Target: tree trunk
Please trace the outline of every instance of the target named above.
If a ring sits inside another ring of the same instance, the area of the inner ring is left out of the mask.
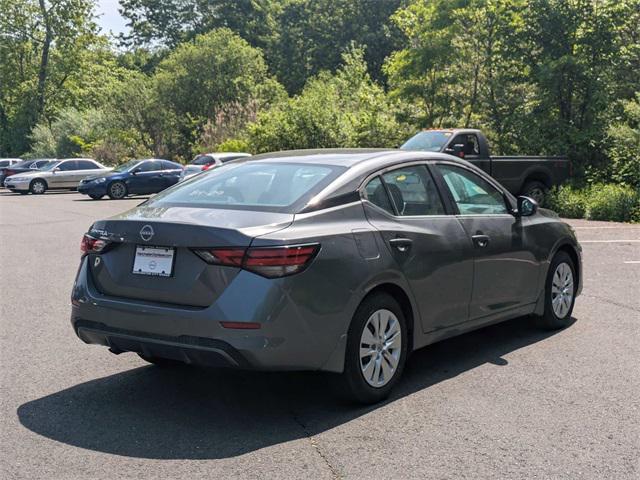
[[[43,114],[46,100],[46,96],[45,92],[48,73],[49,54],[50,48],[53,38],[53,34],[49,14],[44,0],[39,0],[39,5],[45,28],[45,34],[38,75],[38,81],[36,99],[36,121]]]

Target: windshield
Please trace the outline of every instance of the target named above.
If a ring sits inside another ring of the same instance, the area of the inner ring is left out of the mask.
[[[131,160],[114,168],[113,172],[125,172],[139,163],[140,163],[140,160]]]
[[[195,176],[176,187],[159,194],[151,199],[147,205],[162,206],[189,206],[218,207],[234,209],[291,212],[304,205],[309,199],[341,174],[347,168],[328,165],[285,163],[271,163],[260,161],[228,164]]]
[[[441,151],[444,146],[453,134],[453,132],[447,131],[442,131],[433,130],[427,131],[420,132],[411,138],[399,148],[406,150],[411,150],[430,151],[437,152]]]

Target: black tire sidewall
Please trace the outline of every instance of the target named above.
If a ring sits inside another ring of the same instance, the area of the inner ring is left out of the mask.
[[[553,329],[558,329],[563,328],[569,325],[573,322],[572,318],[572,314],[575,304],[577,287],[578,285],[576,273],[576,267],[570,255],[563,251],[559,251],[553,258],[550,265],[545,284],[545,310],[543,320],[546,327]],[[574,289],[572,303],[566,316],[562,318],[557,317],[553,309],[552,302],[552,287],[553,277],[557,268],[561,263],[565,263],[570,267],[573,277]]]
[[[543,183],[539,181],[528,181],[524,186],[522,190],[522,195],[534,198],[527,194],[534,188],[540,188],[543,193],[543,200],[539,202],[539,206],[543,207],[548,191],[547,186]]]
[[[344,371],[342,375],[342,384],[349,399],[362,403],[374,403],[382,400],[387,397],[402,375],[406,361],[409,341],[407,333],[406,319],[397,301],[391,296],[384,293],[372,295],[364,300],[358,308],[353,318],[348,332]],[[402,342],[400,360],[394,376],[385,386],[377,388],[368,384],[364,378],[360,366],[360,358],[359,351],[362,332],[371,314],[380,309],[387,309],[394,313],[400,323]]]

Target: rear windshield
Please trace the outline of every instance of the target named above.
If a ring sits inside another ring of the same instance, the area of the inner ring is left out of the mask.
[[[417,134],[411,138],[400,147],[403,150],[409,150],[430,151],[437,152],[441,151],[444,146],[453,134],[449,131],[434,131],[424,131]]]
[[[189,206],[216,207],[247,210],[286,212],[294,212],[306,204],[312,197],[345,171],[345,167],[329,165],[286,163],[270,163],[261,161],[227,164],[197,176],[153,197],[147,205],[160,206]]]
[[[215,163],[215,159],[213,157],[205,155],[199,155],[192,160],[191,164],[196,165],[206,165],[211,163]]]

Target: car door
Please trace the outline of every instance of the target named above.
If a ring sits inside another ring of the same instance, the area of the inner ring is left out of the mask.
[[[53,189],[56,188],[70,188],[73,184],[73,174],[76,169],[76,160],[65,160],[57,165],[53,170],[50,176],[46,178],[49,188]]]
[[[90,176],[97,174],[99,174],[102,169],[100,165],[90,160],[76,160],[76,169],[73,173],[73,187],[77,187],[81,180]]]
[[[162,167],[162,171],[163,189],[167,188],[177,183],[180,179],[183,168],[181,165],[170,161],[163,160],[161,161]]]
[[[164,187],[164,180],[161,173],[162,167],[160,161],[154,160],[146,160],[135,167],[129,180],[128,186],[130,193],[145,194],[155,193],[161,191]]]
[[[536,302],[538,277],[540,269],[540,265],[528,243],[526,232],[521,219],[516,217],[511,213],[504,194],[489,178],[485,178],[470,168],[458,164],[444,163],[437,163],[434,169],[457,211],[457,217],[473,245],[474,259],[473,291],[470,307],[470,319],[473,320]]]
[[[379,232],[382,240],[409,284],[419,309],[423,331],[428,332],[464,322],[468,319],[468,310],[472,292],[473,266],[473,254],[471,245],[462,226],[455,216],[446,211],[437,188],[425,164],[417,163],[384,170],[367,181],[362,191],[367,219]]]

